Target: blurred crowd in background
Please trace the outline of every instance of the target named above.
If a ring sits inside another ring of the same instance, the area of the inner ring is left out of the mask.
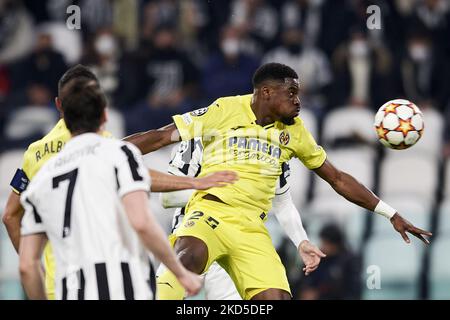
[[[0,153],[25,148],[52,128],[59,116],[54,105],[58,80],[68,67],[78,63],[89,66],[97,75],[109,101],[113,134],[117,137],[162,126],[171,122],[171,115],[207,106],[218,97],[252,93],[251,74],[264,62],[286,63],[297,71],[301,86],[301,115],[318,141],[335,153],[336,161],[361,174],[363,182],[383,195],[393,195],[390,189],[398,187],[393,193],[410,196],[416,191],[403,187],[413,185],[427,193],[422,201],[428,227],[437,232],[438,212],[444,210],[450,217],[450,205],[445,206],[450,182],[445,177],[445,160],[450,153],[450,1],[444,0],[171,0],[0,0]],[[279,252],[287,267],[295,297],[307,299],[334,298],[361,298],[362,245],[376,229],[371,216],[362,214],[364,221],[357,229],[360,245],[348,248],[345,237],[353,234],[341,229],[348,223],[322,224],[316,228],[316,240],[330,254],[315,275],[308,278],[301,277],[298,263],[283,237],[278,243]],[[412,148],[418,154],[427,154],[427,159],[415,167],[390,156],[377,145],[372,126],[374,112],[385,102],[395,98],[406,98],[417,104],[425,114],[425,139]],[[306,226],[311,212],[329,211],[330,207],[320,207],[320,203],[330,199],[327,190],[300,169],[293,168],[292,175],[303,179],[299,187],[296,179],[293,186],[294,199],[302,213],[305,206]],[[430,254],[417,253],[416,292],[410,298],[430,297],[429,278],[426,274],[432,267]],[[81,7],[81,29],[72,31],[66,26],[68,7],[73,4]],[[369,5],[380,6],[381,28],[370,30],[366,26]],[[412,292],[404,283],[398,284],[393,277],[394,289]],[[355,158],[369,165],[363,168],[355,162]],[[0,177],[7,186],[9,177]],[[428,174],[433,176],[427,188]],[[397,176],[404,170],[406,176]]]

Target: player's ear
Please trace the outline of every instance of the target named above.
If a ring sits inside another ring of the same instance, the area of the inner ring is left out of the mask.
[[[109,115],[108,113],[108,109],[106,106],[103,110],[103,113],[101,119],[101,124],[104,125],[108,120]]]
[[[271,90],[269,86],[264,86],[262,87],[261,88],[261,93],[263,98],[265,99],[269,99],[271,95]]]
[[[63,114],[62,107],[62,103],[59,97],[55,97],[55,104],[57,109],[60,113],[61,115]]]

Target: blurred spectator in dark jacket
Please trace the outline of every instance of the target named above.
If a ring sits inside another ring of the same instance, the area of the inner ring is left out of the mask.
[[[281,35],[282,41],[282,45],[273,49],[266,54],[263,59],[263,63],[276,62],[286,64],[293,68],[298,73],[300,80],[301,93],[302,103],[308,101],[308,105],[313,109],[321,109],[325,107],[326,103],[325,94],[332,80],[332,75],[329,62],[327,56],[318,48],[304,45],[304,33],[297,27],[290,27],[283,31]]]
[[[110,106],[115,106],[115,102],[113,98],[119,85],[119,61],[121,52],[118,40],[113,32],[109,29],[103,29],[98,31],[88,47],[88,52],[84,58],[83,58],[81,63],[90,67],[97,77],[101,86],[107,97]]]
[[[254,72],[259,67],[259,61],[256,57],[243,53],[241,48],[242,42],[239,30],[235,27],[231,26],[226,26],[222,32],[220,43],[220,51],[210,56],[205,65],[202,76],[202,92],[209,103],[218,97],[231,95],[246,94],[252,92],[252,86],[251,79]]]
[[[123,64],[121,71],[120,87],[119,91],[122,96],[120,100],[124,108],[128,108],[132,105],[147,98],[150,94],[154,105],[167,105],[176,110],[185,100],[196,98],[199,75],[199,71],[192,62],[187,54],[178,48],[178,36],[174,25],[162,25],[156,30],[150,46],[140,49],[136,55],[129,57]],[[122,73],[122,69],[128,68],[131,67],[126,73]]]
[[[360,299],[360,259],[347,249],[345,236],[337,226],[338,225],[330,224],[323,227],[320,233],[320,237],[321,241],[320,248],[326,255],[317,269],[308,276],[302,276],[297,289],[297,299],[312,300]]]
[[[231,9],[230,23],[241,31],[242,36],[247,35],[248,37],[245,50],[249,52],[262,54],[263,51],[273,46],[278,31],[279,19],[277,11],[265,0],[236,0],[232,2]]]
[[[336,51],[333,56],[332,64],[333,64],[334,77],[331,100],[331,108],[349,103],[356,104],[368,104],[376,111],[383,103],[396,95],[395,78],[392,73],[391,69],[393,65],[392,58],[389,51],[384,46],[374,46],[367,36],[363,29],[354,28],[348,41],[342,44]]]
[[[443,111],[448,101],[449,95],[449,63],[440,50],[434,46],[429,33],[425,30],[419,28],[411,31],[408,37],[407,44],[407,50],[402,59],[400,64],[401,86],[403,95],[412,101],[427,100],[432,100],[439,111]]]

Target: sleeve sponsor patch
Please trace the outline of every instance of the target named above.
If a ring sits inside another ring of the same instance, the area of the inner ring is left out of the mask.
[[[205,108],[202,108],[195,110],[190,113],[193,116],[201,116],[205,114],[208,111],[208,107],[203,107]]]
[[[15,174],[10,183],[10,186],[19,194],[26,190],[27,187],[30,181],[25,173],[22,169],[17,169]]]
[[[192,119],[189,113],[186,113],[182,115],[182,119],[185,123],[186,125],[190,125],[192,123]]]

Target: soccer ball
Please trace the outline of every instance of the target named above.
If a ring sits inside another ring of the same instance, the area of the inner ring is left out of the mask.
[[[380,142],[387,147],[398,150],[406,149],[414,145],[421,137],[423,135],[424,125],[423,115],[419,108],[413,103],[407,100],[401,99],[395,99],[388,102],[381,106],[375,116],[374,126]]]

